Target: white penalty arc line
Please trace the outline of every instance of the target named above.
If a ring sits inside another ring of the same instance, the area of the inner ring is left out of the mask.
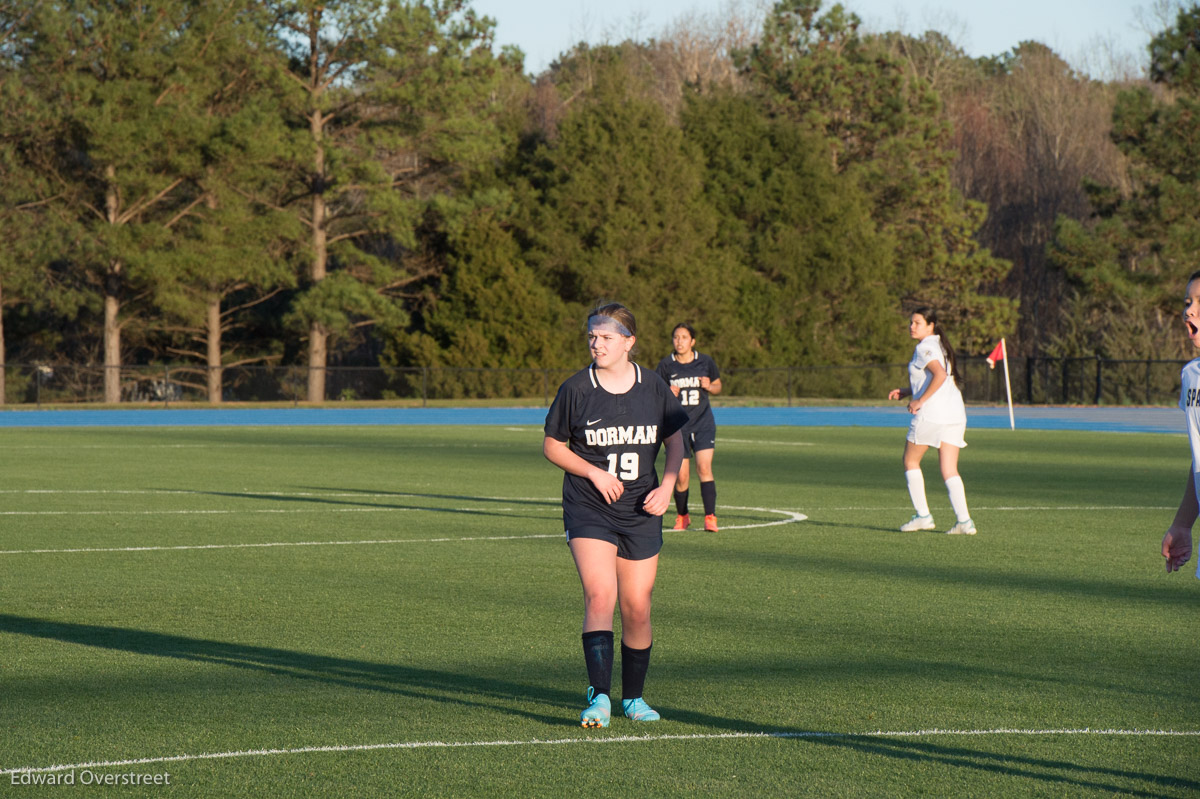
[[[848,738],[852,739],[907,738],[947,736],[1071,736],[1126,737],[1198,737],[1200,731],[1100,729],[1011,729],[959,730],[934,728],[923,730],[856,732],[743,732],[641,736],[587,737],[570,738],[449,742],[435,741],[400,742],[352,745],[335,745],[234,751],[61,764],[46,766],[30,766],[0,769],[0,775],[44,773],[103,768],[112,768],[195,761],[328,753],[338,753],[398,750],[533,746],[556,746],[577,744],[650,743],[673,741],[704,741],[737,739],[788,740]]]
[[[720,437],[718,442],[725,443],[732,443],[758,445],[767,446],[784,446],[807,447],[815,446],[814,442],[801,442],[779,441],[741,439]]]
[[[388,539],[244,543],[110,547],[44,548],[35,549],[0,550],[0,556],[34,554],[76,554],[87,553],[148,552],[279,548],[294,547],[390,545],[420,543],[450,543],[484,541],[506,541],[562,538],[562,533],[501,536],[446,537],[415,539]],[[783,519],[753,524],[722,527],[722,530],[748,529],[774,526],[802,521],[807,518],[804,514],[791,511],[761,508],[726,506],[732,509],[784,514]],[[209,511],[213,513],[233,513],[233,511]],[[346,511],[371,509],[341,509]]]
[[[1175,510],[1176,506],[1111,505],[1049,506],[983,506],[971,505],[975,510],[1024,512],[1039,511],[1095,511],[1100,512],[1130,510],[1140,511],[1147,510]],[[911,505],[890,505],[888,506],[844,506],[811,508],[812,511],[836,512],[845,511],[890,511],[907,509],[911,513]]]
[[[802,513],[786,510],[756,507],[736,506],[720,506],[725,509],[734,510],[753,511],[765,513],[781,514],[786,518],[764,522],[738,525],[719,526],[721,531],[752,529],[783,525],[806,520],[808,516]]]

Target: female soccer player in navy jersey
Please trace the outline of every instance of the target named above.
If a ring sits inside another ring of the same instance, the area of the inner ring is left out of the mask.
[[[651,599],[662,541],[662,516],[670,505],[671,491],[684,454],[679,431],[689,419],[675,396],[656,374],[646,371],[629,358],[636,341],[636,322],[630,310],[616,303],[595,309],[588,317],[587,338],[593,363],[561,384],[546,418],[543,451],[547,459],[563,470],[563,512],[566,537],[581,580],[584,596],[583,646],[589,681],[588,706],[580,715],[583,727],[608,727],[611,712],[610,691],[614,656],[613,615],[619,601],[622,621],[621,654],[623,711],[634,721],[656,721],[660,717],[642,698],[653,638],[650,619]],[[659,448],[666,443],[664,482],[660,484],[654,467]]]
[[[689,460],[694,454],[705,515],[704,524],[705,530],[715,533],[718,529],[716,511],[716,492],[712,466],[716,434],[715,420],[709,402],[709,396],[719,394],[722,389],[719,370],[710,356],[694,351],[696,335],[691,325],[682,322],[673,329],[672,338],[674,353],[662,359],[655,370],[669,385],[688,413],[689,421],[683,430],[684,456],[674,490],[677,514],[673,530],[686,530],[690,524],[690,516],[688,512]]]

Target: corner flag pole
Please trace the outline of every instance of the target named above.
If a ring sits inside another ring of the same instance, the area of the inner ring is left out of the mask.
[[[1005,339],[1003,337],[1000,343],[1004,369],[1006,389],[1010,422],[1010,429],[1015,431],[1015,422],[1014,417],[1009,368]]]

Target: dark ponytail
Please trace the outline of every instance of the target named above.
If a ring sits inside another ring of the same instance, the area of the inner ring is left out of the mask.
[[[937,320],[937,313],[934,309],[927,307],[913,309],[912,314],[921,316],[932,325],[934,334],[938,336],[948,367],[948,371],[956,385],[962,385],[956,363],[956,359],[954,350],[942,327]]]

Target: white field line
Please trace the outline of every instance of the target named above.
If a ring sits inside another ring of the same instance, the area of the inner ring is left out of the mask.
[[[187,449],[221,450],[238,449],[276,449],[284,447],[290,449],[334,449],[345,448],[353,445],[334,443],[307,443],[303,444],[284,441],[275,443],[269,442],[192,443],[160,444],[110,444],[80,445],[71,442],[5,445],[5,451],[23,450],[46,451],[68,449],[73,451],[86,450],[116,451],[162,449],[166,450]],[[400,451],[415,449],[446,449],[448,444],[432,443],[409,443],[396,445],[395,450]],[[455,449],[474,449],[487,448],[488,444],[477,443],[450,445]],[[249,431],[268,429],[247,426],[239,429]]]
[[[26,550],[0,550],[0,555],[88,553],[137,552],[236,549],[299,547],[408,544],[417,543],[446,543],[480,541],[498,541],[555,538],[561,538],[562,534],[534,534],[519,536],[499,536],[453,537],[418,539],[399,539],[279,542],[191,545],[171,545],[95,548],[30,549]]]
[[[973,510],[1022,512],[1043,511],[1098,511],[1103,512],[1125,510],[1176,510],[1177,506],[1112,505],[1079,505],[1075,506],[1067,505],[1041,506],[980,506],[972,504]],[[846,506],[809,508],[810,511],[889,511],[900,509],[912,510],[910,505],[891,505],[887,506]]]
[[[405,508],[358,507],[360,508],[299,508],[277,509],[239,509],[145,510],[127,511],[117,510],[75,511],[0,511],[0,516],[113,516],[195,515],[285,514],[312,513],[362,513],[385,512],[407,512],[421,509]],[[475,510],[463,508],[457,510]]]
[[[734,506],[721,506],[730,510],[741,510],[780,514],[786,518],[773,521],[739,525],[723,525],[719,528],[723,531],[762,528],[803,521],[808,518],[805,514],[793,511],[756,507]]]
[[[803,447],[814,446],[815,444],[811,442],[798,442],[778,441],[737,439],[733,438],[719,437],[718,443],[733,443],[772,446],[792,446]]]
[[[0,489],[0,495],[181,495],[208,496],[215,492],[184,489],[69,489]],[[352,491],[330,492],[288,492],[241,489],[246,498],[280,497],[285,498],[351,498],[374,499],[401,498],[428,498],[427,494],[407,492],[356,492]],[[1134,510],[1175,510],[1176,506],[1108,505],[1020,505],[974,506],[977,510],[1021,512],[1044,511],[1097,511]],[[806,507],[805,511],[887,511],[910,508],[907,504],[881,506],[850,506]],[[540,502],[559,506],[561,497],[515,497],[477,496],[468,499],[483,501]],[[7,512],[16,515],[37,515],[41,513],[69,513],[48,511]],[[769,512],[790,513],[787,509],[769,509]],[[732,509],[764,510],[760,508],[739,508],[732,506],[724,506]],[[221,492],[228,497],[230,492]]]
[[[538,746],[557,746],[575,744],[650,743],[668,741],[696,741],[742,739],[761,739],[900,738],[960,736],[1065,736],[1134,737],[1200,736],[1200,731],[1097,729],[999,729],[969,730],[937,729],[898,731],[850,732],[754,732],[675,735],[630,736],[449,742],[435,741],[401,742],[373,744],[316,746],[219,752],[39,766],[29,766],[0,769],[0,775],[29,774],[103,768],[112,768],[193,761],[298,755],[318,753],[335,753],[414,749]]]
[[[278,542],[183,545],[156,545],[121,547],[48,548],[16,550],[0,550],[0,556],[30,554],[61,554],[213,550],[267,548],[368,545],[386,545],[420,543],[447,543],[481,541],[499,541],[561,538],[563,534],[533,534],[517,536],[445,537],[421,539],[390,539]],[[802,521],[808,518],[802,513],[763,508],[746,508],[727,506],[731,509],[750,510],[784,515],[783,519],[752,524],[726,526],[722,530],[747,529],[774,526]],[[200,513],[234,513],[237,511],[196,511]],[[488,509],[498,511],[512,511],[512,508]],[[400,509],[384,509],[377,510],[421,510],[408,508]],[[300,511],[256,511],[261,512],[304,512]],[[165,513],[188,513],[185,511],[165,511]],[[348,511],[373,509],[334,509]],[[85,515],[93,512],[81,512]]]
[[[56,450],[60,449],[83,450],[135,450],[164,449],[217,449],[240,448],[272,448],[283,447],[303,449],[308,448],[336,448],[344,445],[334,443],[324,444],[297,444],[289,442],[267,443],[244,442],[238,443],[187,443],[165,444],[160,443],[134,444],[109,444],[81,445],[68,442],[59,443],[47,442],[49,443],[6,445],[4,450]],[[415,447],[425,448],[439,446],[435,444],[415,444],[413,445],[404,445],[404,448]]]
[[[231,492],[206,491],[191,489],[83,489],[76,490],[51,489],[0,489],[0,494],[27,495],[150,495],[237,496]],[[410,492],[367,492],[355,491],[333,492],[298,492],[260,491],[244,488],[241,495],[246,498],[276,497],[289,498],[362,498],[366,499],[389,498],[422,498],[430,495]],[[483,501],[539,502],[558,504],[562,501],[560,497],[526,497],[460,496],[453,498]]]

